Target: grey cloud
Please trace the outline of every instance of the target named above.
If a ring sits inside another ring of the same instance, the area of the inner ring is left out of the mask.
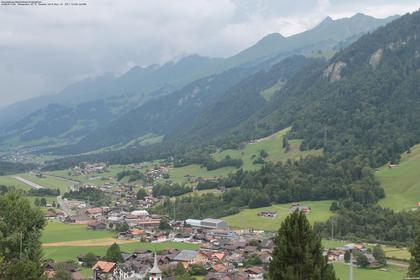
[[[411,11],[417,8],[418,2],[409,0],[403,1],[377,0],[370,1],[318,0],[187,0],[159,0],[149,1],[127,0],[87,0],[88,7],[0,7],[0,104],[6,104],[29,97],[57,92],[66,85],[80,78],[105,72],[122,72],[134,65],[146,65],[165,62],[186,55],[195,53],[211,56],[230,56],[254,43],[268,33],[279,32],[285,35],[290,35],[313,27],[328,15],[335,17],[349,16],[357,12],[363,12],[378,17]]]

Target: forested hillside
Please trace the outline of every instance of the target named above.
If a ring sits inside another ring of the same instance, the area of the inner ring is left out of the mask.
[[[273,98],[273,102],[265,107],[249,122],[240,129],[249,129],[254,126],[254,121],[258,121],[261,135],[267,134],[272,126],[280,128],[292,125],[291,138],[303,139],[302,149],[324,148],[325,153],[335,160],[358,157],[368,158],[371,166],[379,166],[389,161],[397,162],[401,153],[420,141],[420,90],[419,86],[420,74],[418,70],[420,66],[420,12],[408,15],[362,38],[336,55],[324,65],[316,65],[311,69],[306,69],[296,76]]]

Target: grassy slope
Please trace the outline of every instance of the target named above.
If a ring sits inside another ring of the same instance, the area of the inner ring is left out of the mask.
[[[285,204],[281,204],[275,205],[268,207],[252,209],[243,209],[240,213],[222,218],[228,222],[231,227],[236,228],[249,228],[265,230],[270,231],[277,231],[280,226],[282,221],[289,215],[289,211],[290,203]],[[310,222],[313,223],[317,221],[324,221],[334,214],[329,210],[332,201],[305,201],[300,204],[305,205],[311,207],[311,212],[307,216]],[[263,210],[277,211],[278,214],[276,218],[271,218],[261,217],[256,215]]]
[[[288,129],[284,129],[268,137],[259,140],[254,144],[246,144],[244,148],[240,150],[227,150],[215,153],[213,156],[216,160],[222,160],[226,155],[230,155],[233,158],[238,158],[242,159],[244,163],[242,168],[246,170],[254,170],[258,169],[263,165],[259,164],[253,164],[253,155],[259,157],[260,152],[263,148],[269,155],[267,160],[273,162],[285,161],[289,159],[296,159],[310,155],[319,155],[323,152],[321,150],[311,151],[300,151],[299,148],[301,141],[297,140],[290,140],[289,143],[291,148],[289,152],[285,153],[282,147],[282,141],[285,134],[287,133]],[[212,177],[225,176],[232,172],[235,172],[237,169],[233,167],[225,167],[210,171],[205,168],[202,168],[198,165],[191,165],[183,167],[171,169],[170,174],[171,179],[175,182],[182,182],[185,180],[184,176],[188,174],[197,177],[207,178]]]
[[[383,167],[375,174],[380,181],[385,190],[386,198],[380,201],[379,204],[385,207],[388,207],[395,210],[409,209],[416,207],[416,203],[420,201],[420,144],[413,147],[411,154],[404,153],[402,156],[401,163],[396,167],[391,169],[386,166]]]

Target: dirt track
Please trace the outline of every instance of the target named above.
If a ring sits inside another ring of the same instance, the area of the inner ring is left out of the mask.
[[[44,247],[61,247],[66,246],[71,247],[71,246],[75,247],[94,246],[109,246],[113,244],[113,243],[122,244],[138,242],[139,241],[127,240],[121,240],[110,238],[104,238],[100,239],[83,240],[73,241],[63,242],[45,243],[41,245]]]

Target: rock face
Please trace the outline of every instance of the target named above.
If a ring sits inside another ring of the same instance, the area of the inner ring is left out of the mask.
[[[338,62],[330,64],[324,71],[323,75],[328,78],[330,82],[333,82],[341,80],[342,76],[341,75],[341,71],[346,65],[346,63],[341,61],[338,61]]]
[[[383,50],[384,49],[380,48],[372,54],[369,60],[369,64],[375,69],[379,64],[382,59],[383,55]]]

